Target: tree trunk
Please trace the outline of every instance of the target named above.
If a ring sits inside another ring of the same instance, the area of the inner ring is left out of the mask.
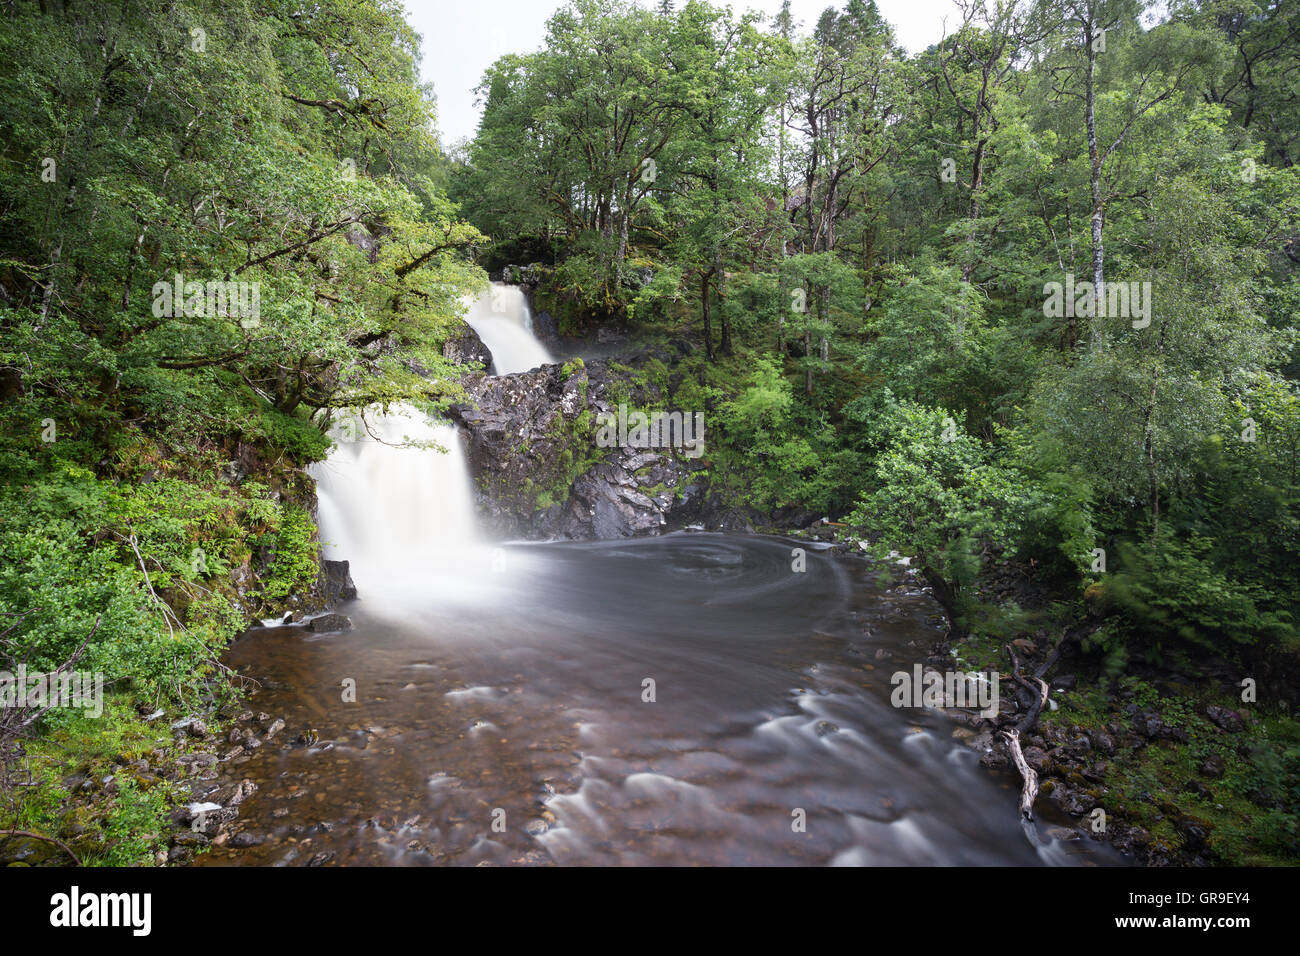
[[[725,304],[726,290],[726,276],[720,260],[715,258],[714,269],[716,295],[718,300],[721,331],[720,353],[724,356],[730,356],[734,354],[731,324]]]
[[[1095,47],[1095,24],[1089,19],[1084,32],[1087,61],[1085,76],[1085,117],[1090,166],[1091,211],[1090,218],[1093,301],[1089,321],[1091,342],[1094,347],[1099,345],[1099,328],[1097,320],[1097,306],[1103,295],[1104,267],[1102,173],[1102,160],[1099,150],[1096,128],[1095,75],[1097,51]],[[1077,339],[1077,331],[1072,329],[1072,337]],[[1076,320],[1071,319],[1072,327]]]
[[[706,357],[710,363],[716,361],[711,338],[711,318],[709,289],[711,272],[701,272],[701,294],[704,338],[705,342]]]

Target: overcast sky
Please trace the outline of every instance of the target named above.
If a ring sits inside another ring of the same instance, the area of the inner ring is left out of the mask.
[[[445,146],[473,135],[480,115],[473,92],[486,68],[503,54],[532,52],[541,45],[546,21],[565,0],[405,0],[411,24],[423,39],[422,79],[433,84],[438,102],[439,126]],[[941,37],[945,17],[951,30],[959,17],[954,0],[876,0],[879,11],[894,26],[900,43],[910,52],[920,51]],[[807,33],[827,6],[843,7],[843,0],[792,0],[792,15]],[[732,0],[733,10],[756,9],[770,16],[779,10],[782,0]],[[637,0],[644,7],[658,6],[653,0]]]

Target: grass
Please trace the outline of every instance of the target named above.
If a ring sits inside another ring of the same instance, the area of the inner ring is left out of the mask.
[[[156,772],[173,764],[179,755],[205,748],[205,741],[184,739],[179,748],[173,739],[165,716],[149,723],[138,715],[128,694],[105,694],[104,713],[97,719],[76,711],[57,712],[47,720],[41,734],[26,745],[26,754],[15,764],[16,777],[25,783],[6,792],[10,804],[4,808],[0,826],[27,830],[64,841],[87,866],[153,866],[157,852],[166,850],[172,808],[187,798],[183,784]],[[84,777],[94,782],[91,792],[68,790],[67,781]],[[71,864],[65,853],[50,844],[46,858],[50,863]],[[149,762],[149,772],[132,766],[143,759]],[[101,782],[111,776],[109,787]]]

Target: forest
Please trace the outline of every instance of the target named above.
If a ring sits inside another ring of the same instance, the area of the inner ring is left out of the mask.
[[[806,24],[700,1],[572,0],[553,14],[535,52],[501,56],[481,79],[482,120],[471,141],[439,143],[436,94],[418,76],[441,39],[416,36],[394,0],[12,1],[0,41],[0,670],[103,672],[106,713],[7,706],[0,714],[0,835],[27,834],[52,861],[125,865],[169,859],[158,832],[186,785],[153,767],[120,766],[155,749],[152,720],[243,709],[225,648],[255,621],[316,606],[323,576],[311,466],[330,454],[332,428],[352,410],[409,403],[436,417],[467,398],[461,371],[444,346],[464,329],[465,296],[520,275],[566,342],[613,334],[677,355],[618,367],[634,386],[660,383],[675,409],[703,413],[708,507],[753,532],[821,532],[885,562],[904,555],[943,615],[942,649],[973,666],[1004,668],[1069,642],[1078,684],[1048,719],[1061,740],[1118,737],[1106,727],[1157,718],[1164,730],[1113,757],[1096,805],[1127,826],[1128,847],[1145,863],[1294,864],[1300,839],[1300,619],[1300,4],[1287,0],[956,0],[942,41],[908,54],[872,0],[847,0]],[[563,502],[583,457],[532,505]],[[69,798],[70,774],[90,798]]]

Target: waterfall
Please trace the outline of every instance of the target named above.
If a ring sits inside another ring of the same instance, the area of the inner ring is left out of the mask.
[[[469,472],[461,436],[453,425],[435,422],[411,405],[398,404],[385,414],[376,408],[342,420],[330,431],[334,444],[326,461],[314,464],[307,471],[317,481],[318,521],[325,558],[347,560],[359,594],[408,603],[404,598],[426,597],[432,592],[451,601],[478,593],[489,569],[495,569],[500,558],[478,535]],[[548,352],[534,336],[524,296],[517,287],[495,284],[479,298],[466,300],[469,322],[492,353],[493,365],[500,375],[526,370],[551,361]]]
[[[468,312],[465,320],[475,331],[493,356],[493,372],[498,375],[506,375],[529,370],[553,362],[553,358],[534,335],[531,317],[523,291],[516,286],[493,283],[477,300],[467,299]]]
[[[453,425],[436,423],[412,406],[393,405],[387,415],[371,408],[365,415],[345,419],[330,432],[336,443],[327,459],[308,470],[317,481],[318,519],[326,558],[349,560],[354,581],[362,594],[387,593],[428,585],[427,569],[459,565],[477,540],[472,493],[461,437]]]

